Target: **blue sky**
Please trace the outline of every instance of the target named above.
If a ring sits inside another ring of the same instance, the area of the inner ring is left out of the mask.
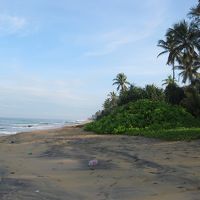
[[[156,58],[160,50],[156,45],[158,40],[163,38],[166,29],[176,22],[186,17],[189,8],[198,2],[195,0],[148,0],[144,1],[138,0],[58,0],[0,0],[0,117],[54,118],[69,119],[85,119],[101,108],[103,102],[109,92],[116,89],[112,84],[112,80],[118,73],[123,72],[127,75],[130,82],[140,86],[151,83],[161,86],[163,80],[171,72],[169,67],[165,66],[166,58]]]

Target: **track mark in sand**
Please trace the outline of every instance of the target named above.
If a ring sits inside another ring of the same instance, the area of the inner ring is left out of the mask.
[[[185,187],[183,186],[178,186],[175,188],[181,189],[185,189]]]
[[[113,183],[109,186],[112,187],[117,184],[117,181]]]
[[[117,151],[110,151],[112,152],[116,154],[116,155],[120,155],[124,157],[124,158],[128,158],[128,161],[133,164],[136,165],[141,168],[141,167],[144,168],[151,168],[156,169],[159,173],[168,171],[169,169],[168,167],[161,165],[155,162],[139,158],[137,155],[133,155],[127,152]],[[131,151],[127,149],[129,152]]]

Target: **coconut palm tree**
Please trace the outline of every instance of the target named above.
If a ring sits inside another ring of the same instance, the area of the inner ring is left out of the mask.
[[[176,58],[177,62],[179,63],[178,67],[175,68],[183,71],[179,74],[179,75],[183,77],[183,81],[181,82],[185,83],[188,79],[190,83],[191,83],[196,75],[197,66],[196,68],[194,64],[199,58],[200,46],[200,42],[199,31],[197,27],[193,22],[189,23],[184,20],[175,24],[173,27],[168,29],[167,34],[167,35],[171,35],[173,43],[173,49],[177,54],[178,55]],[[193,75],[191,74],[194,73]]]
[[[131,84],[127,81],[127,77],[124,73],[121,73],[117,74],[116,78],[112,80],[114,81],[113,85],[117,85],[117,91],[123,92],[122,93],[126,91],[128,87],[128,85],[129,85]]]
[[[174,84],[176,81],[176,79],[175,81],[171,75],[170,75],[165,79],[163,81],[163,85],[162,83],[163,86],[166,85]]]
[[[114,92],[110,92],[108,95],[108,96],[110,100],[110,102],[113,108],[114,107],[117,105],[118,98],[117,94],[113,91]]]
[[[172,65],[173,76],[172,77],[174,83],[175,79],[175,69],[174,64],[175,66],[175,61],[176,61],[179,55],[177,51],[175,50],[174,41],[173,35],[169,34],[171,33],[166,33],[166,40],[160,40],[159,39],[158,44],[157,46],[162,48],[165,50],[163,51],[162,52],[158,54],[158,57],[164,54],[168,53],[167,63],[165,64],[169,65]]]
[[[192,57],[198,57],[198,53],[200,50],[200,41],[199,32],[197,27],[196,24],[192,23],[189,23],[184,20],[178,23],[174,24],[174,26],[173,27],[168,29],[167,34],[167,35],[171,35],[173,42],[173,46],[174,50],[179,56],[180,57],[181,52],[183,56],[185,53]]]
[[[200,0],[199,1],[199,2],[196,6],[191,8],[189,14],[188,15],[194,19],[194,22],[197,22],[195,23],[200,24]]]
[[[193,59],[191,56],[185,53],[182,57],[181,61],[180,59],[180,64],[177,66],[175,67],[182,71],[179,74],[179,76],[182,76],[182,82],[185,83],[186,83],[188,80],[190,84],[192,84],[199,78],[199,74],[198,70],[200,69],[200,61],[198,60]]]
[[[108,96],[109,97],[112,99],[116,99],[117,98],[117,94],[113,91],[109,93]]]

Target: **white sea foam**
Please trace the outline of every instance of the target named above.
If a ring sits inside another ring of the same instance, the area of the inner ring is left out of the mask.
[[[15,133],[22,132],[27,132],[35,130],[42,130],[47,129],[58,128],[62,127],[66,125],[73,125],[77,122],[76,121],[68,120],[55,120],[49,119],[51,120],[45,119],[27,119],[9,118],[0,118],[0,135],[17,134]]]

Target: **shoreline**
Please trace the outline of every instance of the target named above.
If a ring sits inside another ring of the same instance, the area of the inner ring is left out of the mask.
[[[0,169],[0,199],[8,200],[12,199],[31,200],[36,200],[40,199],[47,200],[91,200],[95,199],[136,200],[190,200],[197,199],[200,195],[200,170],[199,166],[200,160],[200,140],[188,142],[170,142],[147,138],[121,135],[99,135],[84,131],[82,128],[75,126],[56,129],[29,132],[29,134],[24,133],[20,133],[6,137],[0,137],[0,158],[1,162]],[[92,171],[88,166],[88,162],[93,159],[98,159],[98,164]]]
[[[50,127],[46,128],[36,129],[24,131],[14,132],[16,133],[5,134],[1,134],[0,132],[0,137],[3,137],[15,135],[24,133],[28,134],[27,133],[37,132],[44,131],[52,131],[52,130],[54,131],[59,130],[66,127],[77,127],[81,128],[82,127],[86,124],[92,122],[92,120],[85,120],[85,121],[74,123],[72,123],[68,125],[66,124],[49,128]]]

